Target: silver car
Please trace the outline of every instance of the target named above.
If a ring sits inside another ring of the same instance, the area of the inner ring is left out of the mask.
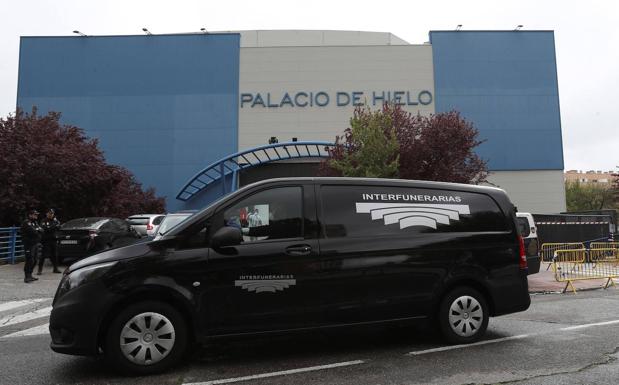
[[[136,215],[130,216],[127,220],[131,226],[135,229],[140,236],[153,236],[157,234],[157,230],[161,222],[165,216],[165,214],[140,214]]]

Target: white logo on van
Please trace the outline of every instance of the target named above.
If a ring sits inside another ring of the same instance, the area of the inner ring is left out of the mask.
[[[292,275],[250,275],[246,276],[241,276],[239,280],[235,280],[235,286],[240,287],[251,292],[261,293],[262,292],[270,292],[274,293],[278,291],[282,291],[292,286],[296,285],[296,279],[294,279]]]
[[[460,220],[459,215],[466,215],[470,214],[469,205],[453,204],[423,204],[401,203],[378,203],[356,202],[356,213],[366,213],[370,214],[372,220],[384,219],[384,225],[399,223],[400,229],[402,229],[413,226],[422,226],[436,229],[438,223],[449,225],[451,221],[456,221]]]

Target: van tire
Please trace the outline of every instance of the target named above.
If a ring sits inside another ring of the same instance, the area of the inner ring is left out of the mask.
[[[489,310],[486,299],[480,292],[470,287],[463,286],[454,289],[445,295],[441,302],[438,314],[438,319],[442,335],[446,341],[452,344],[466,344],[478,341],[484,335],[488,325],[489,319]]]
[[[187,346],[187,324],[179,312],[171,306],[165,303],[156,301],[145,301],[137,303],[128,306],[115,317],[106,333],[104,351],[106,360],[111,366],[126,374],[135,374],[142,375],[159,373],[178,363],[185,353]],[[125,341],[126,345],[121,346],[121,341]]]

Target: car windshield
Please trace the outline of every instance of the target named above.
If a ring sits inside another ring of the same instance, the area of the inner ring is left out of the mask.
[[[185,214],[179,214],[169,215],[164,218],[160,225],[159,230],[159,234],[164,234],[169,230],[177,225],[192,215],[194,213],[189,213]]]
[[[149,218],[147,217],[131,217],[126,220],[132,225],[148,225],[149,221]]]
[[[77,229],[94,228],[98,228],[107,218],[93,217],[88,218],[80,218],[71,220],[65,223],[61,227],[61,229]]]

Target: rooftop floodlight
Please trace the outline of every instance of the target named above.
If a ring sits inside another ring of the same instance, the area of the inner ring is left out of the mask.
[[[144,27],[143,29],[142,27],[142,31],[146,33],[148,35],[152,35],[152,34],[148,29]]]
[[[87,36],[87,35],[83,33],[78,30],[74,30],[73,32],[74,34],[78,34],[80,36],[85,36],[83,37]]]
[[[517,25],[515,29],[515,31],[517,31],[521,29],[522,27],[523,29],[523,25]]]
[[[208,32],[206,29],[206,27],[205,29],[204,27],[200,29],[201,32],[205,34],[209,33]]]
[[[461,30],[462,26],[462,24],[458,24],[455,30],[457,31]]]

